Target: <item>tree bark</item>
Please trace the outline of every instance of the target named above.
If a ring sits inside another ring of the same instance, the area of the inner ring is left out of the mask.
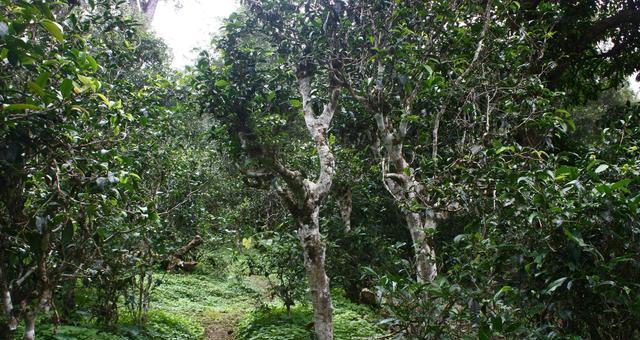
[[[249,121],[249,114],[241,102],[233,104],[236,117],[234,124],[241,142],[242,147],[249,156],[258,160],[266,171],[250,171],[263,178],[274,176],[271,184],[296,220],[299,238],[304,250],[304,262],[311,292],[314,311],[314,322],[315,338],[321,340],[333,340],[332,302],[330,291],[330,283],[325,270],[325,245],[322,240],[320,231],[319,212],[323,200],[329,193],[335,173],[335,159],[328,141],[328,131],[337,108],[340,88],[331,81],[327,102],[320,114],[316,114],[312,100],[312,80],[315,68],[302,61],[298,66],[297,72],[298,88],[301,95],[305,126],[315,145],[315,149],[319,162],[319,172],[315,181],[305,178],[301,172],[290,169],[279,159],[276,153],[268,151],[258,140],[252,130]],[[287,185],[281,187],[282,182]]]
[[[35,330],[36,316],[34,312],[29,311],[25,313],[24,322],[25,320],[25,328],[24,339],[27,340],[35,340]]]
[[[18,324],[17,320],[13,312],[13,308],[14,309],[10,292],[7,287],[3,285],[2,299],[3,305],[4,318],[7,320],[0,324],[0,339],[14,339],[15,334]]]
[[[327,135],[332,119],[337,107],[339,88],[333,88],[330,92],[329,102],[325,105],[322,113],[316,117],[313,107],[311,96],[311,75],[299,73],[299,87],[303,103],[303,109],[306,127],[315,144],[320,164],[320,172],[316,182],[303,180],[304,203],[298,211],[302,213],[299,218],[299,237],[304,249],[304,260],[309,282],[314,310],[314,328],[316,338],[320,340],[333,340],[332,304],[329,279],[326,274],[325,267],[325,252],[326,248],[321,238],[319,219],[319,212],[321,203],[331,189],[333,177],[335,176],[335,159],[329,145]]]
[[[414,176],[414,171],[404,157],[403,148],[403,140],[407,131],[407,122],[403,120],[399,124],[397,128],[382,113],[378,113],[375,118],[384,153],[380,154],[383,179],[383,183],[403,213],[409,231],[412,239],[416,264],[416,278],[418,282],[431,282],[437,275],[437,266],[435,260],[435,250],[430,243],[428,231],[433,231],[438,227],[434,212],[428,208],[421,212],[415,211],[413,207],[419,202],[419,197],[423,187]]]
[[[346,233],[351,231],[351,224],[352,202],[352,192],[350,187],[344,187],[336,193],[336,200],[345,228]]]
[[[148,19],[150,23],[153,21],[159,0],[147,0],[144,6],[144,12]]]
[[[407,212],[405,215],[406,222],[411,235],[415,254],[416,264],[416,274],[418,282],[430,282],[434,280],[437,274],[437,265],[435,261],[435,251],[430,245],[427,230],[432,230],[436,228],[436,220],[429,216],[422,217],[419,213],[411,212]]]
[[[168,257],[166,261],[166,270],[171,271],[178,269],[191,270],[197,265],[197,262],[184,262],[182,257],[194,248],[200,245],[204,242],[202,238],[197,234],[189,243],[184,246],[180,248],[173,254]]]
[[[139,13],[145,15],[147,20],[147,24],[151,24],[155,15],[155,14],[159,0],[146,0],[148,1],[140,0],[129,0],[130,6],[134,12]]]
[[[323,340],[329,340],[333,339],[333,322],[332,317],[333,309],[331,296],[329,279],[325,270],[325,245],[321,238],[318,216],[320,206],[316,206],[309,219],[299,221],[300,227],[298,234],[304,250],[304,262],[307,273],[314,311],[314,329],[316,339]]]

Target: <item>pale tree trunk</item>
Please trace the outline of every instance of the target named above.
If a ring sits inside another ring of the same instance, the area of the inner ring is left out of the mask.
[[[437,227],[437,218],[431,209],[422,208],[420,212],[414,210],[415,205],[421,206],[420,197],[423,186],[414,178],[414,171],[404,157],[403,148],[403,140],[407,132],[408,124],[404,119],[400,122],[397,129],[389,119],[379,112],[375,117],[384,155],[380,153],[383,183],[401,209],[412,239],[416,265],[416,278],[418,282],[431,282],[437,275],[437,265],[435,259],[435,251],[429,237]]]
[[[300,172],[288,168],[272,153],[266,151],[256,140],[246,119],[247,113],[237,114],[238,134],[244,147],[252,157],[258,158],[267,171],[250,171],[258,176],[278,176],[287,186],[281,187],[279,181],[270,181],[274,188],[298,223],[298,236],[304,251],[304,262],[311,292],[314,311],[314,322],[315,338],[319,340],[333,340],[333,322],[332,317],[333,309],[330,291],[330,282],[325,270],[325,253],[326,247],[322,239],[320,231],[319,213],[322,202],[331,189],[333,177],[335,176],[335,159],[328,141],[328,131],[338,104],[339,86],[331,86],[328,101],[324,106],[322,113],[316,115],[312,101],[312,72],[301,63],[297,73],[299,90],[301,95],[305,126],[314,143],[319,163],[319,173],[315,182],[304,177]],[[241,111],[241,105],[237,105]]]
[[[24,339],[27,340],[35,340],[35,330],[36,318],[36,314],[30,311],[25,313],[24,322],[25,320],[25,328]]]
[[[351,232],[351,224],[352,202],[352,192],[350,188],[346,187],[338,192],[335,196],[338,207],[340,211],[341,217],[345,227],[346,232]]]
[[[329,280],[325,270],[325,245],[321,238],[318,216],[319,206],[314,209],[311,218],[299,221],[300,227],[298,234],[304,250],[304,262],[307,273],[314,311],[314,328],[316,339],[333,339],[333,329],[332,314],[333,310]]]
[[[412,212],[405,212],[405,218],[409,231],[411,235],[415,254],[416,266],[416,274],[418,282],[430,282],[434,280],[437,274],[437,266],[435,260],[435,252],[429,243],[427,231],[435,229],[436,225],[435,219],[429,216],[423,217],[418,213]]]
[[[148,22],[147,24],[151,24],[155,15],[155,14],[159,0],[129,0],[130,7],[137,13],[144,14]]]
[[[385,68],[382,61],[378,60],[375,79],[375,85],[370,94],[363,97],[357,94],[352,86],[348,87],[352,96],[362,104],[366,111],[374,115],[379,139],[375,140],[372,148],[381,161],[382,183],[401,210],[411,236],[413,245],[416,265],[416,277],[418,282],[431,282],[437,275],[437,270],[435,249],[430,242],[429,236],[437,227],[437,221],[433,210],[424,206],[420,196],[424,188],[415,177],[414,170],[404,157],[403,142],[408,129],[408,122],[403,118],[396,126],[392,120],[379,110],[384,104],[384,88]],[[412,109],[411,103],[418,96],[415,90],[403,99],[402,112],[410,116]],[[377,33],[376,48],[381,48],[384,33]],[[415,210],[415,206],[420,207],[421,212]]]
[[[7,286],[3,283],[2,292],[2,300],[4,316],[5,322],[1,323],[0,324],[2,328],[0,331],[0,338],[5,339],[13,339],[15,333],[18,325],[18,321],[15,316],[13,310],[14,309],[10,291]]]
[[[320,164],[320,172],[316,183],[304,179],[303,184],[306,197],[302,211],[307,216],[301,216],[299,234],[304,250],[305,267],[307,272],[314,310],[314,328],[316,338],[320,340],[333,340],[333,326],[332,315],[333,309],[330,291],[329,279],[326,274],[325,267],[325,245],[321,238],[319,219],[319,211],[322,200],[329,193],[335,173],[335,159],[329,145],[327,136],[330,125],[337,107],[339,88],[331,89],[329,101],[324,107],[323,112],[316,117],[311,100],[311,76],[303,74],[299,78],[299,87],[303,102],[303,108],[306,127],[315,144]]]
[[[149,24],[153,21],[159,0],[149,0],[145,2],[143,10],[143,11],[147,18],[149,22]]]

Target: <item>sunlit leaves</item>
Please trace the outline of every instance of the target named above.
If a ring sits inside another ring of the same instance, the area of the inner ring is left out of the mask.
[[[596,168],[594,171],[596,174],[599,174],[606,171],[609,167],[610,166],[606,164],[602,164],[597,167]]]
[[[4,104],[2,108],[5,111],[14,111],[35,110],[43,110],[45,109],[41,107],[36,105],[30,104]]]
[[[43,19],[41,23],[46,30],[59,42],[64,42],[64,35],[62,26],[56,22],[48,19]]]

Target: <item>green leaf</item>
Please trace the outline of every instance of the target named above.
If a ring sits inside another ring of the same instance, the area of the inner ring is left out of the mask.
[[[86,55],[86,59],[88,62],[91,68],[94,72],[97,72],[99,68],[99,66],[97,62],[92,56],[88,55]]]
[[[60,90],[63,97],[66,98],[70,96],[72,92],[73,88],[73,84],[72,80],[68,79],[64,79],[61,84],[60,86]]]
[[[494,300],[496,300],[501,296],[504,294],[509,292],[513,290],[511,286],[505,285],[507,286],[503,286],[494,296]]]
[[[554,281],[550,284],[549,285],[545,291],[546,294],[550,294],[551,293],[561,286],[568,278],[567,277],[563,277]]]
[[[429,76],[430,79],[433,75],[434,71],[433,71],[432,67],[426,64],[425,63],[424,67],[427,72],[428,72]]]
[[[512,146],[505,146],[498,148],[496,151],[496,155],[498,155],[502,153],[507,151],[510,152],[515,152],[515,148]]]
[[[611,185],[611,189],[615,190],[619,190],[625,192],[629,192],[628,188],[627,190],[628,185],[633,181],[631,179],[625,178]]]
[[[595,169],[595,173],[598,174],[599,174],[605,171],[609,168],[609,165],[605,164],[601,164]]]
[[[596,186],[596,190],[601,193],[608,194],[609,194],[613,191],[609,185],[605,183],[603,183]]]
[[[58,41],[60,42],[64,42],[64,38],[63,29],[61,25],[56,22],[52,21],[48,19],[43,19],[41,23],[46,30]]]
[[[566,228],[564,228],[564,232],[568,239],[569,239],[577,243],[581,247],[585,247],[588,245],[584,242],[583,238],[578,235],[577,235]]]
[[[44,108],[35,105],[29,104],[5,104],[3,108],[3,110],[8,111],[13,111],[32,110],[43,110]]]
[[[31,82],[33,81],[27,83],[28,87],[31,93],[35,94],[41,97],[44,97],[45,93],[43,89],[35,82]]]
[[[578,174],[578,170],[576,167],[568,166],[561,166],[555,171],[556,175],[555,179],[558,180],[562,180],[566,178],[572,179],[576,178]]]
[[[98,93],[97,95],[108,108],[111,108],[112,104],[111,103],[108,99],[107,97],[102,94]]]
[[[38,86],[42,88],[46,87],[50,77],[49,73],[45,72],[44,72],[40,74],[39,75],[35,82]]]
[[[296,99],[290,99],[289,102],[291,106],[297,109],[301,108],[302,106],[302,102],[300,100]]]
[[[82,82],[85,88],[89,88],[93,91],[91,92],[96,92],[100,87],[100,82],[90,77],[85,76],[81,75],[78,75],[78,79]]]
[[[228,88],[229,84],[229,82],[225,80],[218,80],[213,84],[217,87],[222,88]]]

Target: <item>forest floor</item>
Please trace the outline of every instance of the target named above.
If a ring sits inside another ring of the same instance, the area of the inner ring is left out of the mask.
[[[205,339],[211,339],[226,340],[235,339],[233,334],[237,325],[241,318],[241,316],[236,314],[226,314],[223,316],[221,316],[217,319],[206,325],[205,332]]]
[[[167,274],[159,280],[163,281],[152,295],[154,300],[152,303],[155,309],[186,316],[193,320],[197,320],[204,328],[205,339],[218,339],[223,340],[235,338],[234,333],[239,322],[254,309],[259,298],[265,295],[265,286],[260,282],[259,278],[235,277],[218,278],[207,275],[197,274]]]
[[[276,339],[307,340],[311,335],[312,310],[309,304],[296,305],[288,313],[278,299],[273,299],[268,292],[268,284],[263,277],[230,275],[221,277],[199,274],[167,274],[159,280],[163,281],[153,293],[153,308],[166,313],[181,315],[199,323],[204,329],[204,338],[222,340],[231,339],[249,339],[253,340]],[[376,317],[370,308],[350,303],[338,289],[334,293],[334,322],[336,339],[371,339],[383,333],[376,325]]]
[[[105,330],[88,320],[55,326],[43,319],[37,331],[40,339],[71,340],[160,340],[170,339],[177,340],[226,339],[255,340],[281,339],[290,340],[308,340],[312,335],[312,325],[313,314],[310,304],[297,304],[287,311],[278,299],[273,299],[269,293],[269,286],[264,278],[253,276],[202,273],[184,274],[158,273],[152,279],[159,284],[151,291],[151,307],[147,323],[143,326],[136,326],[124,310],[117,327]],[[333,290],[335,339],[372,339],[384,334],[376,324],[377,317],[374,312],[367,307],[349,302],[340,290]],[[91,299],[91,292],[85,292],[86,298]]]

